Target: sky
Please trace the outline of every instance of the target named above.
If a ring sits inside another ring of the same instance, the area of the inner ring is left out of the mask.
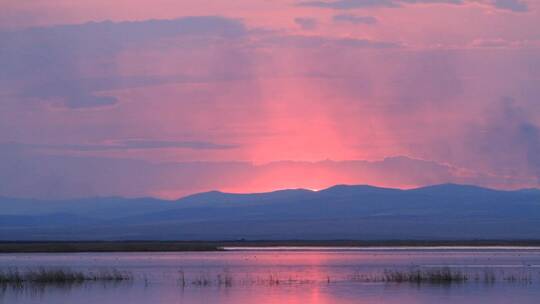
[[[55,199],[108,196],[177,198],[201,191],[258,192],[289,188],[319,189],[338,184],[367,184],[385,187],[408,188],[450,182],[504,189],[540,187],[540,1],[530,0],[145,0],[3,0],[0,6],[0,196]]]

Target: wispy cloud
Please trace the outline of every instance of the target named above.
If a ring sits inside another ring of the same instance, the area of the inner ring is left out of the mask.
[[[360,16],[349,14],[341,14],[333,16],[333,21],[335,22],[342,23],[363,24],[374,24],[378,22],[378,21],[375,17],[371,16]]]
[[[528,5],[522,0],[492,0],[492,3],[494,7],[504,10],[508,10],[516,12],[527,12],[529,9]]]
[[[314,18],[300,18],[300,17],[294,19],[295,23],[305,30],[312,30],[316,29],[318,25],[318,21]]]
[[[524,180],[516,180],[469,171],[432,161],[414,159],[407,157],[392,157],[376,161],[355,160],[310,162],[306,161],[280,161],[257,165],[245,161],[231,162],[210,162],[206,161],[158,163],[132,159],[33,154],[21,153],[21,147],[8,144],[0,144],[0,158],[9,160],[0,170],[0,193],[5,196],[18,197],[61,198],[98,196],[163,196],[175,198],[198,192],[218,189],[237,192],[250,192],[267,191],[283,188],[323,188],[342,183],[349,184],[369,184],[392,187],[410,187],[447,182],[466,183],[504,187],[512,187],[524,185]]]
[[[462,5],[469,3],[482,3],[498,9],[519,12],[527,12],[529,8],[526,2],[522,0],[460,0],[332,0],[328,1],[303,1],[297,4],[300,6],[326,8],[340,10],[367,9],[370,8],[396,8],[401,7],[406,4],[439,4]]]
[[[378,49],[393,49],[402,47],[399,43],[366,39],[348,38],[339,38],[320,36],[294,35],[272,35],[260,40],[262,44],[268,44],[277,47],[296,47],[300,48],[325,47],[346,47],[355,48]]]
[[[465,2],[462,0],[338,0],[334,1],[309,1],[301,2],[297,5],[302,6],[315,7],[337,9],[343,10],[358,9],[367,8],[388,7],[392,8],[399,7],[403,4],[434,4],[432,3],[441,4],[462,4]]]
[[[39,144],[17,143],[8,143],[21,148],[32,149],[60,150],[65,151],[103,151],[126,150],[166,149],[182,149],[205,150],[216,150],[237,148],[239,145],[223,144],[219,144],[210,142],[196,141],[173,141],[161,140],[139,139],[130,139],[126,140],[111,141],[106,143],[98,144]]]
[[[188,17],[172,20],[155,20],[131,22],[102,22],[27,29],[8,32],[0,32],[0,62],[2,69],[0,76],[0,89],[15,92],[16,98],[50,103],[70,109],[85,109],[115,105],[120,101],[117,97],[110,94],[110,90],[149,86],[170,83],[192,83],[221,80],[230,80],[251,76],[245,67],[249,68],[249,56],[254,56],[258,46],[271,44],[271,47],[338,46],[365,48],[390,48],[399,47],[397,43],[373,40],[350,38],[337,38],[317,36],[298,36],[267,32],[262,33],[248,29],[238,20],[210,16],[212,17]],[[160,40],[168,40],[167,47],[177,50],[177,56],[204,53],[214,48],[219,56],[224,56],[223,60],[207,59],[215,60],[214,69],[210,68],[202,73],[179,69],[176,75],[118,75],[116,57],[128,51],[161,49]],[[295,20],[303,29],[310,30],[317,26],[317,20],[309,18],[299,18]],[[81,68],[89,62],[94,62],[93,69]],[[86,71],[95,69],[98,73]]]
[[[162,39],[176,37],[190,37],[201,40],[204,36],[209,44],[216,38],[235,39],[246,35],[246,30],[242,23],[236,20],[213,16],[189,17],[172,20],[156,20],[129,22],[102,22],[27,29],[0,33],[0,63],[2,70],[0,77],[0,87],[20,87],[19,96],[43,100],[58,101],[68,108],[87,108],[111,105],[119,101],[114,97],[100,94],[95,90],[114,88],[117,84],[114,80],[99,88],[93,87],[94,83],[86,81],[88,77],[80,67],[84,61],[90,59],[107,63],[114,68],[114,57],[127,49],[144,47]]]

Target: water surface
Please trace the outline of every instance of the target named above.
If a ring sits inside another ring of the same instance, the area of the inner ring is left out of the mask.
[[[462,248],[370,248],[366,249],[350,248],[291,248],[239,250],[219,252],[151,253],[8,254],[0,255],[0,269],[17,268],[23,271],[39,267],[52,268],[68,268],[72,270],[95,271],[111,268],[131,272],[133,281],[110,283],[96,282],[65,286],[27,286],[20,288],[5,286],[0,290],[0,303],[44,303],[48,304],[75,303],[236,303],[331,303],[335,304],[358,303],[537,303],[540,296],[540,249],[536,248]],[[386,270],[430,269],[431,268],[448,267],[473,274],[494,273],[498,278],[497,282],[472,281],[459,284],[426,284],[371,282],[357,279],[361,276],[381,274]],[[527,275],[531,280],[510,282],[503,278],[514,276],[521,277]]]

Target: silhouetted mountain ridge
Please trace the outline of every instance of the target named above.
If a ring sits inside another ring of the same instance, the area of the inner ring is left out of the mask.
[[[115,197],[52,201],[16,199],[0,199],[0,240],[55,239],[129,239],[189,240],[222,239],[399,239],[526,239],[537,238],[540,234],[540,190],[534,189],[503,191],[467,185],[443,184],[408,190],[375,187],[367,185],[338,185],[318,191],[302,189],[291,189],[262,193],[228,193],[213,191],[195,194],[173,201],[145,198],[132,199]]]

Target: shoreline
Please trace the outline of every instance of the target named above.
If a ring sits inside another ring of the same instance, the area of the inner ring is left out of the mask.
[[[224,241],[0,241],[0,253],[73,253],[96,252],[203,252],[237,250],[269,250],[292,249],[298,250],[333,249],[344,250],[363,249],[370,250],[397,249],[469,249],[473,248],[486,249],[531,249],[540,248],[540,240],[381,240],[377,241],[343,240],[256,240],[250,241],[246,240],[234,241],[228,240]]]

